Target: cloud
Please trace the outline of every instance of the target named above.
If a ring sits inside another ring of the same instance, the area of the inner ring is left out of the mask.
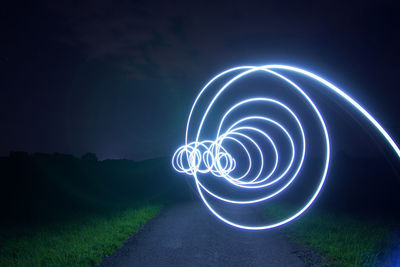
[[[282,20],[280,14],[286,9],[278,9],[275,13],[270,12],[270,6],[264,4],[257,9],[257,4],[249,5],[244,5],[234,2],[227,4],[209,3],[205,2],[198,4],[188,1],[173,5],[167,3],[148,1],[138,4],[126,1],[118,5],[110,1],[91,1],[82,3],[79,7],[69,4],[61,4],[54,3],[51,8],[60,14],[65,18],[65,24],[69,31],[63,39],[70,44],[81,47],[88,60],[102,58],[117,58],[123,71],[129,72],[132,77],[138,79],[152,79],[157,78],[165,80],[184,79],[207,68],[208,64],[215,64],[218,59],[239,57],[244,53],[251,53],[257,51],[265,52],[269,48],[261,46],[275,43],[274,36],[291,32],[296,25]],[[313,28],[318,31],[318,24]],[[242,42],[247,49],[243,50]],[[297,17],[292,17],[293,23]],[[146,73],[145,69],[152,69]],[[247,43],[255,41],[251,45]]]

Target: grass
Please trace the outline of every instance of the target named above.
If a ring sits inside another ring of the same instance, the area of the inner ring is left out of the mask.
[[[112,253],[116,248],[120,247],[127,238],[138,231],[146,222],[154,217],[161,209],[162,205],[146,205],[139,208],[132,209],[128,209],[107,214],[88,215],[68,222],[58,223],[48,226],[42,226],[16,229],[10,230],[2,229],[0,233],[0,266],[92,266],[101,262],[103,257]]]
[[[377,266],[381,255],[388,243],[389,238],[394,229],[393,227],[377,220],[368,221],[354,218],[344,215],[339,215],[320,210],[312,210],[300,218],[294,223],[288,225],[284,230],[289,236],[297,242],[304,245],[314,251],[325,257],[328,266]],[[277,205],[272,207],[267,207],[267,214],[274,216],[285,216],[292,207],[284,205]]]

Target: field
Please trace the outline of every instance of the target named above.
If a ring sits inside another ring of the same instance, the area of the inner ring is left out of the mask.
[[[120,247],[125,240],[140,229],[146,222],[154,217],[161,209],[162,205],[145,205],[139,208],[128,209],[107,214],[99,214],[85,215],[77,219],[61,223],[55,223],[51,225],[41,226],[39,225],[10,230],[2,229],[0,237],[0,266],[92,266],[101,262],[103,257],[112,253],[116,248]]]
[[[158,159],[140,162],[124,160],[112,160],[98,161],[94,154],[88,154],[81,158],[60,154],[43,154],[11,153],[9,157],[0,157],[1,182],[0,193],[0,209],[2,213],[0,224],[0,266],[90,266],[100,263],[103,257],[110,254],[149,220],[155,216],[163,206],[182,196],[171,189],[181,188],[183,180],[175,179],[164,166],[168,166],[169,159]]]
[[[298,243],[302,244],[323,256],[326,260],[328,266],[380,266],[385,263],[382,260],[386,248],[390,245],[390,238],[396,224],[376,219],[369,220],[353,217],[347,214],[340,214],[323,210],[313,209],[296,221],[284,227],[284,230],[290,238]],[[276,205],[267,208],[267,212],[268,216],[284,216],[293,207],[286,205]]]
[[[92,266],[101,262],[102,257],[110,254],[149,220],[155,216],[168,203],[185,201],[193,198],[192,192],[188,189],[187,180],[174,174],[169,165],[169,159],[161,158],[138,162],[126,160],[110,160],[98,161],[94,154],[88,154],[80,158],[62,154],[32,154],[16,152],[7,157],[0,157],[1,180],[0,195],[0,207],[3,218],[0,222],[0,266]],[[381,263],[394,229],[399,228],[396,210],[398,201],[397,185],[388,183],[390,175],[377,176],[380,168],[366,170],[360,167],[367,164],[340,156],[336,177],[347,177],[341,175],[340,171],[349,172],[354,179],[332,179],[329,188],[319,202],[318,207],[312,207],[304,216],[282,228],[291,238],[323,256],[330,266],[373,266]],[[268,207],[264,214],[273,217],[284,217],[294,207],[276,204]],[[288,198],[289,203],[295,203],[296,194],[293,199]],[[368,173],[358,173],[354,171],[359,169]],[[371,210],[381,215],[372,215]],[[383,214],[393,219],[382,218]],[[377,166],[375,162],[367,166]],[[371,194],[376,191],[380,194]],[[380,198],[371,198],[376,195]]]

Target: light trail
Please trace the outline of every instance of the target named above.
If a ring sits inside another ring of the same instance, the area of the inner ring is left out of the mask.
[[[277,71],[283,70],[291,71],[316,81],[339,96],[349,104],[372,124],[390,145],[400,159],[400,149],[384,128],[378,123],[376,119],[351,97],[329,82],[317,75],[299,68],[282,65],[266,65],[264,66],[243,66],[230,69],[219,74],[210,80],[198,94],[190,111],[186,127],[185,144],[176,150],[172,158],[172,166],[176,171],[193,176],[200,197],[209,210],[218,218],[224,222],[235,227],[251,230],[258,230],[269,229],[283,225],[297,218],[312,205],[323,187],[328,172],[330,160],[330,142],[327,127],[319,110],[315,104],[302,88]],[[240,205],[247,205],[263,202],[280,194],[294,181],[302,169],[306,153],[306,136],[301,121],[294,111],[280,100],[266,97],[253,97],[242,100],[232,106],[225,112],[220,121],[215,140],[199,140],[206,119],[220,95],[239,79],[247,78],[255,72],[260,72],[276,77],[295,91],[303,98],[314,114],[323,133],[324,147],[323,170],[316,188],[311,197],[303,207],[290,216],[276,223],[263,225],[245,225],[237,223],[226,218],[216,211],[206,199],[205,194],[224,202]],[[248,116],[240,118],[227,127],[225,126],[227,119],[233,112],[252,104],[258,104],[272,106],[284,112],[296,126],[301,140],[297,143],[281,122],[266,116]],[[222,196],[208,188],[198,179],[198,174],[209,174],[226,180],[231,186],[245,190],[253,190],[275,186],[271,193],[248,200],[239,200]],[[221,78],[226,77],[239,71],[220,88],[208,104],[197,129],[195,129],[195,137],[189,143],[189,131],[196,126],[191,125],[193,114],[200,99],[208,88]],[[265,128],[267,126],[272,127],[280,131],[290,145],[290,160],[281,172],[277,171],[279,164],[279,149]],[[249,165],[243,175],[235,177],[233,173],[238,165],[237,161],[223,144],[227,141],[235,142],[246,156]],[[274,162],[272,169],[265,175],[264,152],[262,148],[266,143],[273,150]],[[254,165],[253,158],[259,158],[259,169],[252,172]],[[256,157],[245,143],[251,144],[256,152]],[[263,124],[263,128],[254,126],[254,122]],[[262,137],[263,145],[254,136]],[[301,147],[300,151],[296,151],[296,143]]]

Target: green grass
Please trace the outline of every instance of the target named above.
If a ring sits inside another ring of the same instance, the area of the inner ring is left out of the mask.
[[[325,257],[328,266],[376,266],[379,261],[379,257],[388,243],[388,240],[394,228],[390,225],[381,221],[377,220],[368,221],[354,218],[344,215],[340,215],[314,209],[304,215],[293,223],[286,226],[284,230],[289,236],[297,242],[304,245],[314,251]],[[284,205],[277,205],[272,207],[267,207],[267,214],[271,216],[285,216],[292,207]]]
[[[162,205],[145,205],[139,208],[126,210],[100,215],[89,215],[67,222],[54,224],[50,226],[31,227],[22,229],[3,229],[0,233],[0,266],[92,266],[101,262],[103,257],[112,253],[116,248],[120,247],[127,238],[138,231],[146,222],[154,217],[161,209]]]

